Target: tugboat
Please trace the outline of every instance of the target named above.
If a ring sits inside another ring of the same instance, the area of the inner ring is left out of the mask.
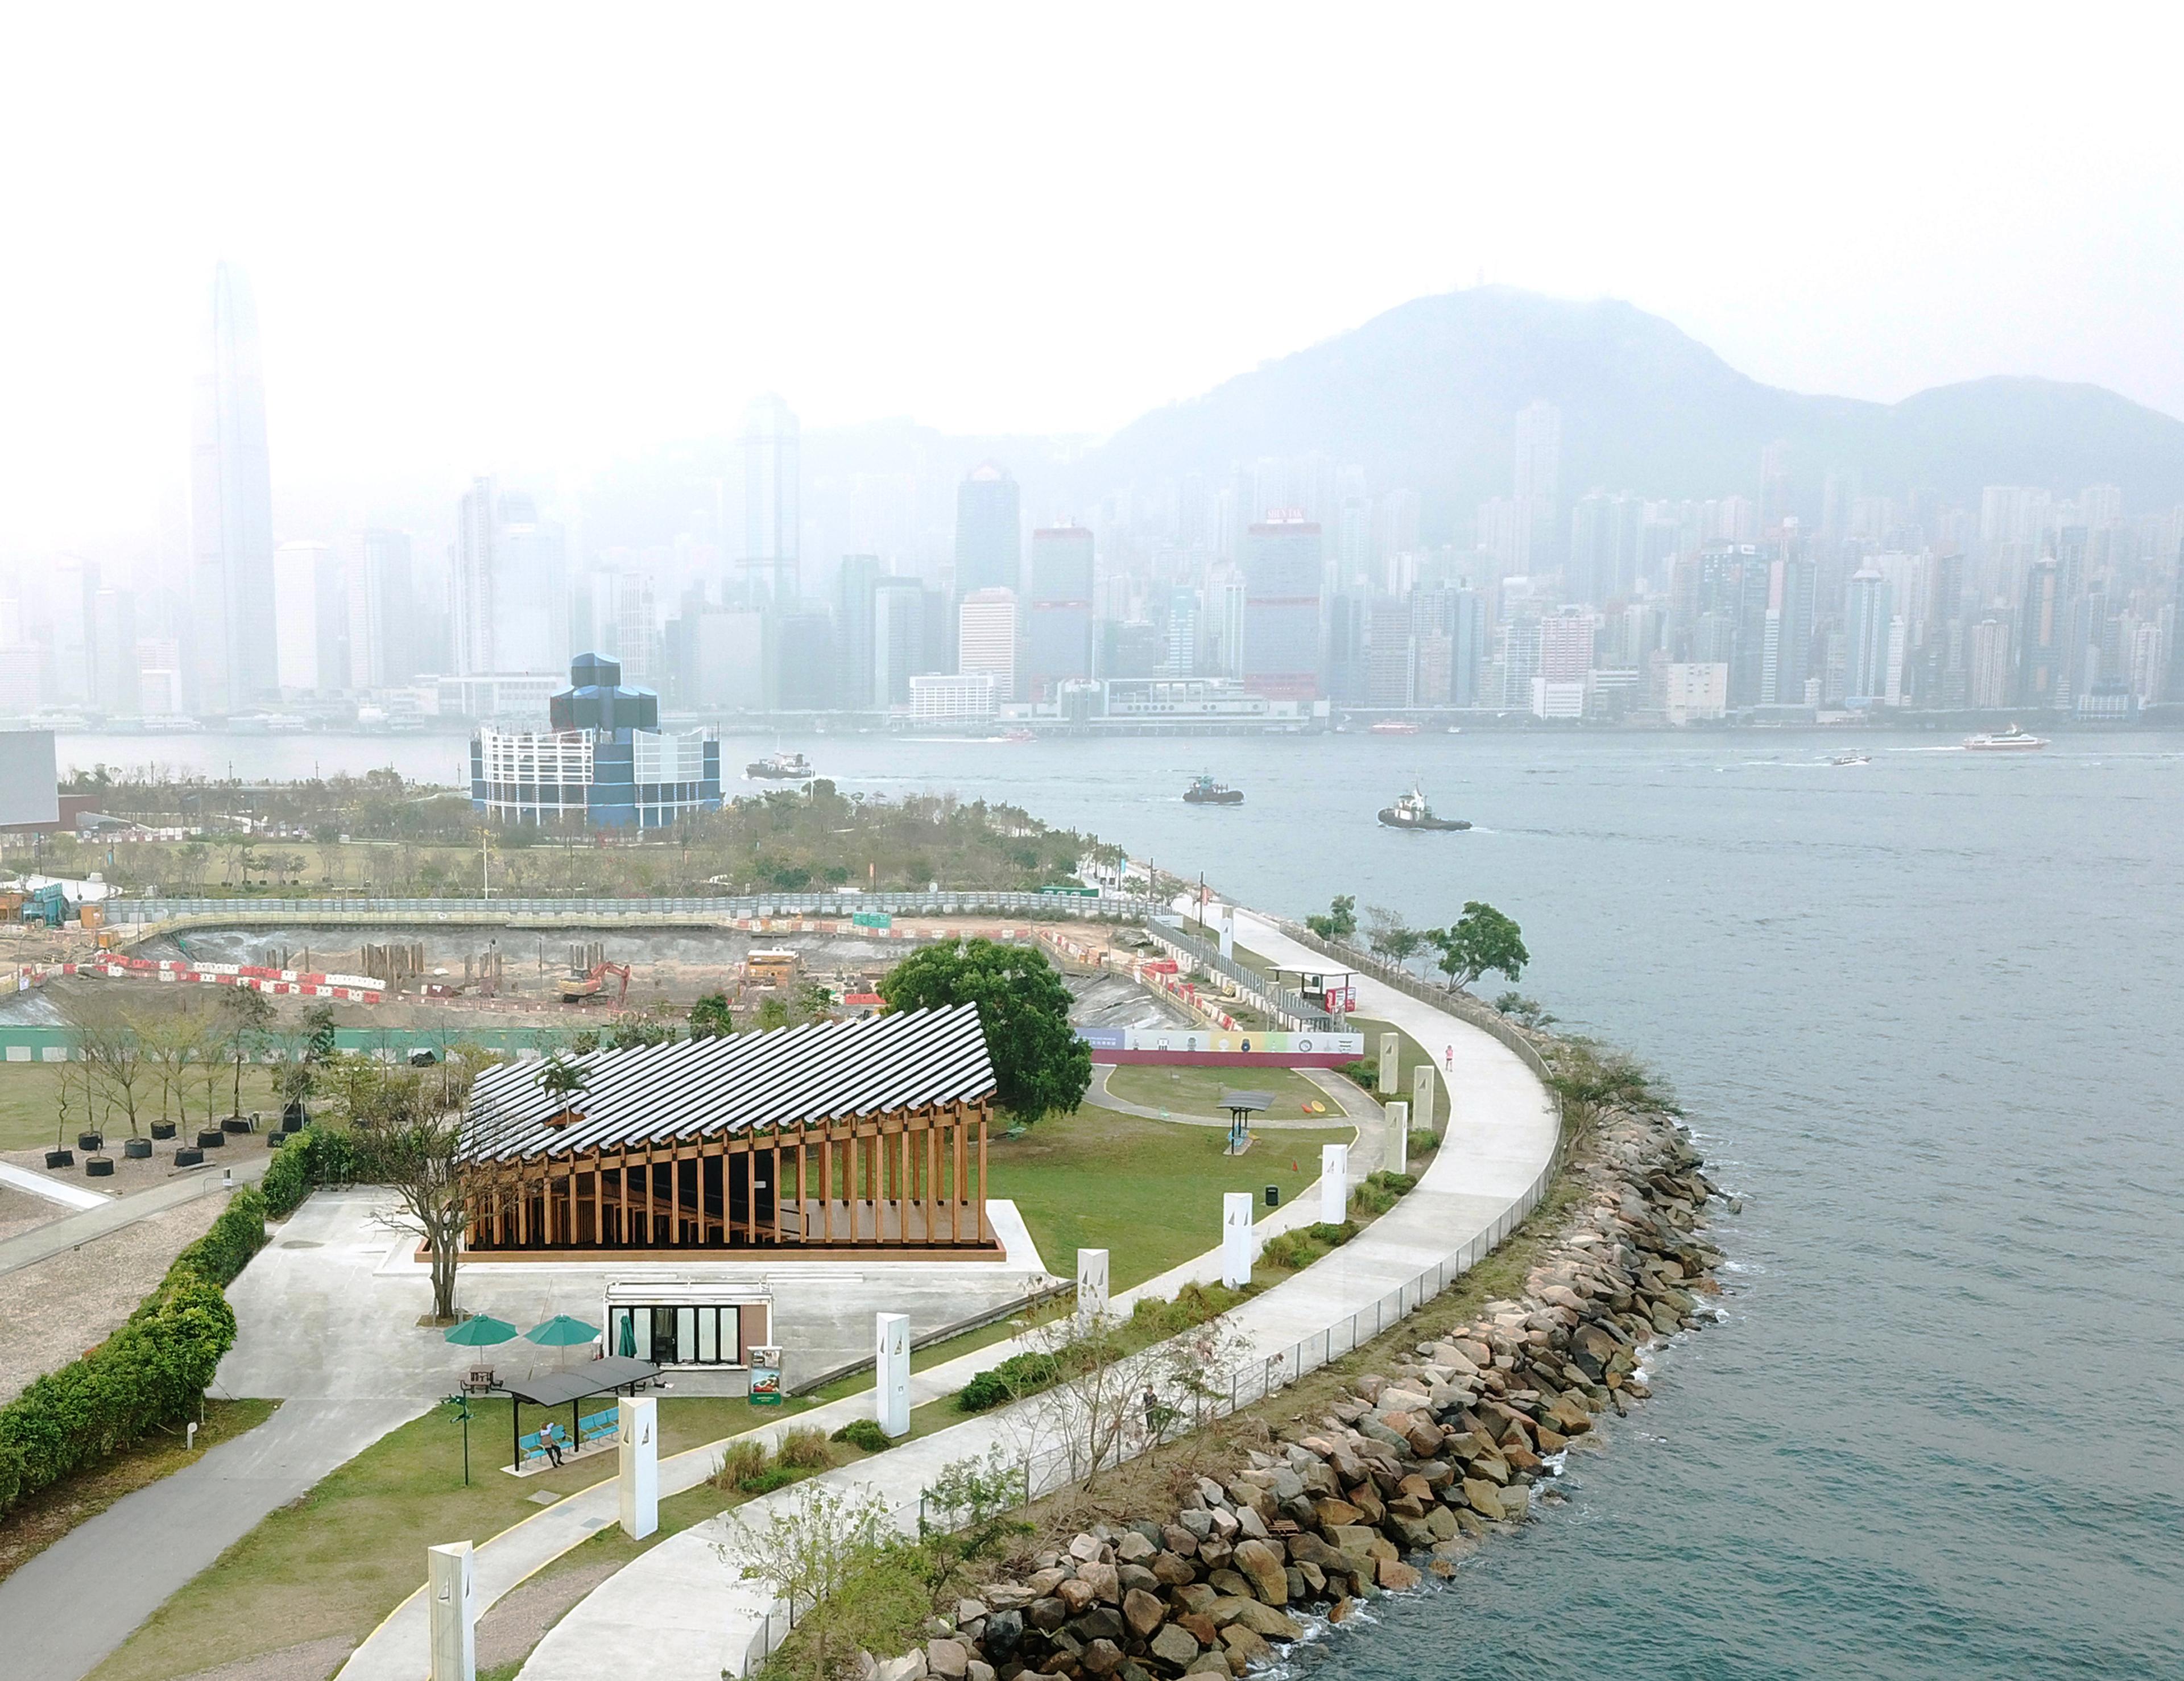
[[[760,760],[747,764],[744,774],[748,780],[807,780],[814,776],[813,768],[803,754],[775,752]]]
[[[1423,793],[1414,785],[1412,790],[1400,795],[1394,804],[1378,812],[1378,820],[1381,826],[1411,831],[1455,831],[1469,829],[1473,825],[1467,820],[1436,818]]]
[[[1204,805],[1241,805],[1245,798],[1242,790],[1218,784],[1209,775],[1201,775],[1194,779],[1183,796],[1184,802]]]
[[[2025,732],[2017,723],[2012,723],[2004,732],[1974,734],[1964,739],[1961,746],[1967,751],[2021,751],[2042,750],[2050,744],[2047,740]]]

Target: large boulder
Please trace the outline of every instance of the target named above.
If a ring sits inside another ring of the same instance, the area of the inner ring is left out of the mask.
[[[939,1681],[965,1681],[971,1656],[970,1650],[961,1640],[947,1638],[937,1638],[928,1642],[925,1649],[928,1675]]]
[[[1288,1594],[1282,1554],[1267,1541],[1253,1539],[1241,1542],[1236,1549],[1234,1561],[1238,1570],[1251,1583],[1256,1595],[1268,1605],[1279,1606],[1287,1604]]]
[[[1160,1600],[1149,1593],[1133,1588],[1125,1594],[1121,1608],[1122,1618],[1139,1640],[1148,1639],[1165,1619],[1165,1609]]]
[[[1173,1622],[1162,1627],[1149,1643],[1149,1655],[1161,1665],[1179,1673],[1186,1670],[1201,1650],[1200,1642],[1186,1629]]]
[[[994,1611],[988,1616],[982,1633],[981,1644],[989,1657],[998,1662],[1011,1657],[1022,1640],[1026,1618],[1022,1611],[1011,1609]]]

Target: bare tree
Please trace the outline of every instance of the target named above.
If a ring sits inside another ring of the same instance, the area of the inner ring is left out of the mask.
[[[75,1037],[83,1061],[87,1087],[104,1097],[109,1115],[117,1105],[128,1120],[131,1137],[141,1136],[136,1101],[146,1076],[145,1047],[139,1011],[122,997],[108,995],[86,998],[77,1007]]]

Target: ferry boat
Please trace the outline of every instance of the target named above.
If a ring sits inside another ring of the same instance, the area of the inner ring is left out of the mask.
[[[1421,732],[1422,726],[1418,723],[1398,720],[1381,720],[1369,725],[1369,733],[1384,735],[1415,735]]]
[[[1830,759],[1829,763],[1835,767],[1847,767],[1870,763],[1870,755],[1852,752],[1836,755]]]
[[[1467,820],[1437,818],[1421,790],[1414,785],[1412,789],[1400,795],[1392,805],[1379,810],[1377,819],[1382,827],[1412,831],[1445,831],[1468,830],[1473,825]]]
[[[1186,803],[1218,805],[1241,805],[1245,798],[1242,790],[1218,784],[1209,775],[1201,775],[1195,779],[1182,797]]]
[[[1036,733],[1028,729],[1018,727],[1007,731],[1001,739],[1006,742],[1018,744],[1035,742],[1038,739]]]
[[[776,752],[746,766],[744,775],[748,780],[804,780],[811,779],[815,773],[808,759],[801,752],[789,753]]]
[[[1966,737],[1962,744],[1964,750],[1979,751],[2023,751],[2041,750],[2050,745],[2048,740],[2028,734],[2014,722],[2003,732],[1979,734]]]

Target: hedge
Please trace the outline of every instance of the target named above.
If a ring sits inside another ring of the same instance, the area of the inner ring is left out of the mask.
[[[1028,1393],[1052,1386],[1061,1375],[1060,1363],[1050,1354],[1032,1351],[1005,1359],[994,1368],[977,1373],[956,1396],[958,1410],[970,1413],[987,1410]]]
[[[354,1177],[358,1154],[348,1134],[308,1125],[287,1137],[272,1161],[261,1183],[271,1217],[285,1218],[298,1208],[313,1188],[323,1185],[348,1183]]]
[[[91,1353],[36,1380],[0,1410],[0,1515],[24,1497],[53,1483],[187,1413],[195,1406],[236,1336],[236,1320],[222,1291],[264,1243],[266,1199],[253,1188],[237,1192],[206,1234],[181,1252],[161,1282],[121,1326]]]

